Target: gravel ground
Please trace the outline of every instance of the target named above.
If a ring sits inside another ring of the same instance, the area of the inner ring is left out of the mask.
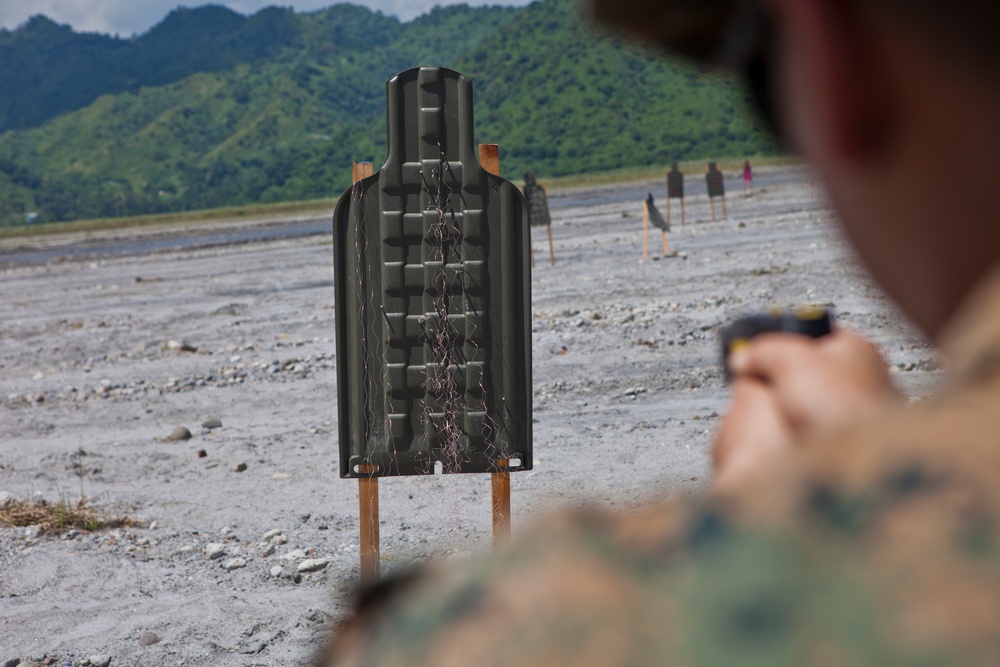
[[[310,238],[5,269],[0,289],[5,306],[0,328],[0,497],[78,500],[81,492],[97,506],[132,516],[137,525],[103,532],[39,536],[37,528],[0,529],[0,663],[72,665],[300,665],[318,649],[358,577],[357,484],[338,477],[331,247],[327,238]],[[658,236],[651,236],[652,259],[641,259],[641,203],[567,208],[554,215],[557,267],[545,264],[547,248],[539,241],[533,284],[535,470],[512,476],[514,532],[540,514],[580,501],[623,510],[655,497],[684,495],[703,489],[709,476],[708,445],[728,396],[719,368],[715,327],[729,319],[776,304],[823,303],[835,308],[840,321],[881,343],[901,388],[915,398],[932,392],[938,380],[937,358],[900,320],[843,249],[822,196],[803,180],[729,199],[730,220],[710,223],[705,197],[688,200],[688,223],[670,235],[675,257],[663,257]],[[483,475],[385,479],[381,485],[383,565],[388,571],[431,556],[462,557],[489,549],[489,479]]]

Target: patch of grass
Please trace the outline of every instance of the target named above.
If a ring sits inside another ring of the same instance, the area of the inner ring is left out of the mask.
[[[0,526],[9,527],[17,527],[40,526],[40,534],[61,534],[72,529],[89,532],[135,525],[134,521],[127,516],[116,516],[93,505],[93,499],[84,499],[74,502],[64,499],[54,503],[39,498],[27,500],[11,499],[0,507]]]

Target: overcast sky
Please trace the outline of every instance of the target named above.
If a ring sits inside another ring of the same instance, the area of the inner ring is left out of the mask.
[[[0,0],[0,26],[13,29],[35,14],[44,14],[58,23],[68,23],[78,31],[100,32],[125,36],[146,31],[179,5],[193,7],[205,4],[218,4],[225,5],[243,14],[251,14],[268,5],[291,6],[300,12],[315,10],[334,4],[337,0],[223,0],[186,2],[175,0]],[[352,0],[353,4],[359,4],[409,20],[437,5],[457,4],[460,0]],[[464,0],[467,5],[526,5],[530,0]]]

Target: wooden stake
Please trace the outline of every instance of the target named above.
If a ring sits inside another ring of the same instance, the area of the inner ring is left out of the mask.
[[[649,211],[647,202],[643,202],[643,260],[648,260],[648,241],[649,219]]]
[[[479,144],[479,159],[481,167],[488,172],[494,175],[500,176],[499,148],[497,144]]]
[[[548,225],[546,225],[550,254],[550,266],[555,267],[555,261],[553,239],[551,225],[551,218]],[[542,187],[546,194],[546,206],[547,204],[547,183],[543,181],[542,183]]]
[[[372,175],[373,173],[373,164],[370,162],[352,162],[352,183],[355,183]]]
[[[511,518],[509,461],[501,458],[497,463],[497,471],[492,473],[492,535],[494,549],[509,540],[511,529]]]
[[[553,240],[551,224],[546,226],[548,238],[550,254],[550,266],[555,267],[555,261]]]
[[[360,552],[360,570],[362,583],[371,583],[378,580],[380,576],[380,542],[379,525],[380,521],[379,510],[378,478],[373,475],[379,468],[374,465],[360,465],[359,472],[370,475],[359,479]]]
[[[359,517],[360,573],[362,583],[370,583],[378,580],[380,573],[379,497],[378,478],[373,475],[378,469],[376,465],[365,464],[359,466],[359,472],[369,476],[359,478]],[[370,162],[352,162],[352,181],[355,183],[372,175],[374,165]]]
[[[491,485],[492,495],[492,511],[493,543],[494,547],[509,539],[511,522],[510,517],[510,489],[509,460],[501,459],[496,462],[497,470],[492,475]],[[479,160],[482,168],[494,175],[500,176],[499,150],[497,144],[479,144]]]

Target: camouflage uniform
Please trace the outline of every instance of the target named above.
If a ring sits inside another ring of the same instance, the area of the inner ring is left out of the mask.
[[[463,566],[417,576],[362,612],[340,631],[324,664],[332,666],[614,666],[939,665],[1000,665],[1000,276],[995,276],[954,321],[943,348],[954,371],[952,387],[935,398],[857,426],[835,438],[806,447],[763,485],[704,499],[699,505],[668,503],[626,517],[584,513],[553,518],[524,534],[505,550]]]

